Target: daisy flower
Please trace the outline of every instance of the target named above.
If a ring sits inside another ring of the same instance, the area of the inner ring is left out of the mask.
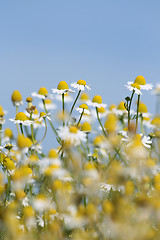
[[[50,114],[51,113],[46,114],[45,112],[40,112],[40,116],[39,121],[41,121],[46,118],[50,121],[51,121],[50,116],[49,118]]]
[[[80,144],[82,142],[86,142],[86,134],[83,132],[79,130],[78,129],[78,128],[74,126],[68,127],[64,126],[66,127],[60,127],[59,130],[59,137],[64,141],[67,143],[71,144],[72,146],[76,146]]]
[[[48,94],[48,92],[46,88],[45,87],[41,87],[38,92],[37,94],[37,92],[33,92],[32,95],[34,97],[36,97],[40,99],[45,99]]]
[[[68,84],[64,81],[60,81],[57,87],[57,89],[52,89],[51,91],[53,92],[51,93],[64,94],[68,92],[75,92],[71,89],[69,89]]]
[[[72,87],[82,91],[84,91],[86,87],[87,90],[91,90],[91,89],[87,84],[86,86],[86,81],[81,79],[79,80],[75,83],[72,83],[71,85]]]
[[[99,95],[95,95],[92,100],[93,101],[88,100],[86,103],[90,106],[96,107],[99,108],[104,107],[104,109],[107,105],[102,103],[102,97]]]
[[[127,111],[125,107],[124,108],[124,103],[126,102],[122,101],[121,101],[118,106],[118,107],[113,109],[113,111],[116,115],[123,116],[125,114],[127,114]]]
[[[99,118],[103,118],[107,116],[107,112],[105,108],[103,107],[99,107],[98,109],[97,107]],[[95,110],[94,111],[93,109],[92,114],[94,117],[95,119],[97,116],[97,114]]]
[[[151,148],[152,141],[151,141],[150,137],[148,137],[142,134],[143,133],[139,134],[137,134],[133,137],[135,138],[132,138],[128,136],[128,132],[122,131],[121,132],[121,133],[124,138],[122,138],[122,141],[129,142],[129,143],[128,147],[129,146],[133,144],[137,144],[135,145],[137,146],[141,144],[145,147],[147,148]]]
[[[146,81],[144,77],[139,75],[140,76],[137,76],[134,82],[128,82],[127,85],[125,85],[129,90],[130,91],[136,90],[135,91],[135,93],[139,95],[140,94],[142,94],[140,90],[142,89],[143,90],[149,90],[153,88],[153,85],[151,84],[146,84]]]
[[[53,103],[51,99],[48,98],[47,97],[44,101],[46,109],[47,109],[47,111],[51,110],[56,109],[56,105]],[[42,102],[41,103],[40,102],[38,106],[40,107],[38,108],[44,109],[44,106]]]
[[[17,90],[16,90],[12,93],[12,97],[11,98],[14,106],[19,106],[23,104],[22,99],[22,97],[19,91]]]
[[[77,108],[75,109],[80,113],[84,112],[86,114],[90,114],[90,111],[87,105],[86,104],[82,104]]]
[[[18,113],[17,113],[15,118],[14,119],[10,118],[12,119],[8,119],[13,122],[15,123],[13,124],[21,124],[27,126],[29,126],[34,122],[28,119],[25,113],[21,112]]]
[[[83,92],[82,92],[80,96],[80,100],[82,103],[86,103],[90,98],[88,94],[89,93]]]

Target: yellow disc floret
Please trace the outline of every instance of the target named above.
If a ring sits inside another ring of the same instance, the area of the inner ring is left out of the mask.
[[[139,84],[140,85],[146,85],[146,81],[144,77],[142,76],[137,76],[134,82]]]
[[[93,102],[97,103],[102,104],[102,97],[99,95],[95,95],[92,100],[92,102]]]
[[[91,130],[91,126],[88,122],[84,122],[81,127],[81,131],[90,132]]]
[[[6,128],[4,132],[4,135],[7,137],[12,138],[13,137],[13,133],[11,129],[10,128]]]
[[[86,86],[84,85],[86,85],[86,81],[81,79],[77,81],[77,84],[82,85]]]
[[[60,81],[57,88],[59,90],[66,90],[67,89],[68,90],[69,89],[68,84],[64,81]]]
[[[124,101],[121,101],[118,106],[117,108],[118,110],[122,110],[122,111],[126,110],[124,106]]]
[[[22,101],[22,97],[19,91],[17,90],[16,90],[12,93],[12,97],[11,98],[13,102],[21,102]]]
[[[40,117],[45,117],[46,115],[46,113],[44,112],[40,112]]]
[[[38,92],[38,94],[46,96],[48,93],[47,89],[45,87],[41,87]]]
[[[78,107],[81,108],[89,110],[88,106],[86,104],[82,104]]]
[[[57,151],[54,149],[50,149],[49,154],[48,152],[48,157],[51,158],[57,158],[58,156]]]
[[[139,84],[138,83],[135,83],[131,84],[131,86],[138,89],[139,91],[141,89]]]
[[[88,94],[83,92],[80,97],[81,102],[82,101],[86,101],[89,100],[89,95]]]
[[[33,98],[31,97],[27,97],[26,100],[26,102],[32,102],[33,100]]]
[[[45,104],[51,104],[52,103],[51,99],[48,98],[44,100],[45,102]]]
[[[77,127],[73,126],[72,125],[69,129],[70,133],[77,133],[78,129]]]
[[[139,113],[147,113],[148,111],[147,106],[143,103],[141,102],[139,105],[139,110],[138,108]]]
[[[28,120],[27,116],[24,114],[26,113],[20,112],[16,114],[15,120],[19,120],[24,121]]]
[[[3,109],[1,105],[0,106],[0,116],[3,117],[4,115]]]
[[[101,108],[97,108],[99,113],[105,113],[106,111],[107,110],[103,107],[99,107]]]

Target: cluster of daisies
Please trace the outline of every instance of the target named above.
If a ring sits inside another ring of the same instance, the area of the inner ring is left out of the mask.
[[[45,87],[41,87],[38,92],[34,92],[23,101],[20,92],[16,89],[12,94],[11,99],[15,109],[15,116],[9,119],[13,125],[13,129],[6,127],[6,111],[0,105],[0,239],[45,239],[59,240],[68,239],[79,240],[83,239],[104,240],[124,240],[128,239],[135,240],[139,239],[144,240],[160,240],[160,114],[159,110],[160,96],[160,85],[158,84],[154,90],[152,84],[148,84],[143,76],[138,76],[133,82],[129,82],[125,85],[129,91],[128,96],[123,98],[119,103],[108,106],[103,102],[101,95],[95,95],[91,99],[89,93],[91,89],[83,79],[79,80],[69,88],[68,84],[64,81],[59,82],[58,86],[49,92]],[[156,115],[149,113],[147,107],[143,101],[143,94],[144,90],[150,90],[157,96]],[[49,132],[53,132],[53,146],[46,154],[45,145]]]

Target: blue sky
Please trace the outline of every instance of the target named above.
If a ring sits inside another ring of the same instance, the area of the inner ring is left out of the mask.
[[[80,79],[84,79],[92,88],[91,96],[97,94],[101,94],[104,102],[108,104],[114,103],[118,104],[128,93],[124,86],[126,82],[134,80],[137,75],[143,75],[147,82],[158,83],[160,78],[160,0],[136,0],[132,1],[124,0],[80,0],[61,0],[57,1],[51,0],[29,0],[25,1],[19,0],[6,0],[0,2],[0,78],[1,86],[0,103],[7,110],[12,112],[12,104],[10,100],[11,93],[16,89],[20,90],[24,99],[32,92],[38,90],[42,85],[49,89],[57,87],[59,81],[64,80],[70,83],[74,82]],[[147,104],[150,111],[154,112],[155,97],[145,92],[141,99]]]

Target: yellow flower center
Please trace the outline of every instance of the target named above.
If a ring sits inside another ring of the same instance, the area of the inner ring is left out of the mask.
[[[117,120],[115,115],[114,114],[110,114],[109,116],[108,114],[108,119],[106,121],[104,126],[107,131],[110,132],[114,132],[116,130]]]
[[[51,104],[52,103],[51,99],[47,99],[49,98],[45,99],[45,104]]]
[[[69,89],[68,84],[64,81],[60,81],[57,88],[58,90],[62,90]]]
[[[77,127],[73,126],[72,125],[69,129],[70,133],[77,133],[78,129]]]
[[[120,110],[126,110],[124,106],[124,101],[121,101],[118,106],[117,109]]]
[[[26,113],[20,112],[16,114],[15,120],[19,120],[24,121],[28,120],[27,116],[24,114]]]
[[[97,146],[101,145],[102,143],[103,142],[101,137],[99,136],[95,137],[95,138],[93,142],[94,145]]]
[[[115,104],[111,104],[109,108],[109,110],[112,110],[116,108],[116,105]]]
[[[38,94],[43,95],[47,95],[48,93],[47,89],[45,87],[41,87],[38,92]]]
[[[21,102],[22,101],[22,97],[19,91],[17,90],[16,90],[12,93],[12,97],[11,97],[13,102]]]
[[[81,108],[89,110],[88,106],[86,104],[82,104],[78,107]]]
[[[105,113],[106,111],[107,110],[103,107],[99,107],[101,108],[98,108],[98,112],[101,113]]]
[[[102,102],[102,97],[99,95],[97,95],[93,97],[92,102],[98,103],[101,104]]]
[[[146,81],[144,77],[142,76],[137,76],[134,82],[139,84],[140,85],[146,85]]]
[[[77,84],[82,85],[86,86],[84,85],[86,85],[86,81],[81,79],[77,81]]]
[[[36,114],[37,116],[38,112],[37,107],[36,109],[35,107],[34,114]]]
[[[147,107],[144,103],[140,103],[139,106],[139,113],[147,113],[148,111]]]
[[[4,135],[7,137],[12,138],[13,137],[13,133],[11,129],[10,128],[6,128],[4,132]]]
[[[139,84],[138,83],[135,83],[131,84],[131,86],[138,89],[139,91],[141,89]]]
[[[1,105],[0,106],[0,116],[3,117],[4,115],[3,109]]]
[[[58,155],[55,149],[50,149],[49,154],[48,152],[48,157],[51,158],[57,158],[58,156]]]
[[[158,126],[160,126],[160,117],[155,117],[151,122],[151,124]]]
[[[18,135],[17,142],[18,147],[22,149],[22,148],[29,147],[32,145],[32,141],[28,138],[27,138],[23,135]]]
[[[90,132],[91,130],[91,126],[88,122],[84,122],[81,127],[81,131]]]
[[[40,112],[40,117],[45,117],[46,115],[46,113],[44,112]]]
[[[26,102],[32,102],[33,100],[33,98],[31,97],[27,97],[26,100]]]
[[[11,170],[15,169],[15,165],[13,161],[8,157],[4,158],[4,159],[3,163],[6,168],[6,169]]]
[[[30,206],[28,206],[23,209],[24,216],[25,218],[29,218],[34,216],[34,211],[32,207]]]
[[[89,100],[89,95],[88,94],[83,92],[80,97],[80,100],[85,101]]]

